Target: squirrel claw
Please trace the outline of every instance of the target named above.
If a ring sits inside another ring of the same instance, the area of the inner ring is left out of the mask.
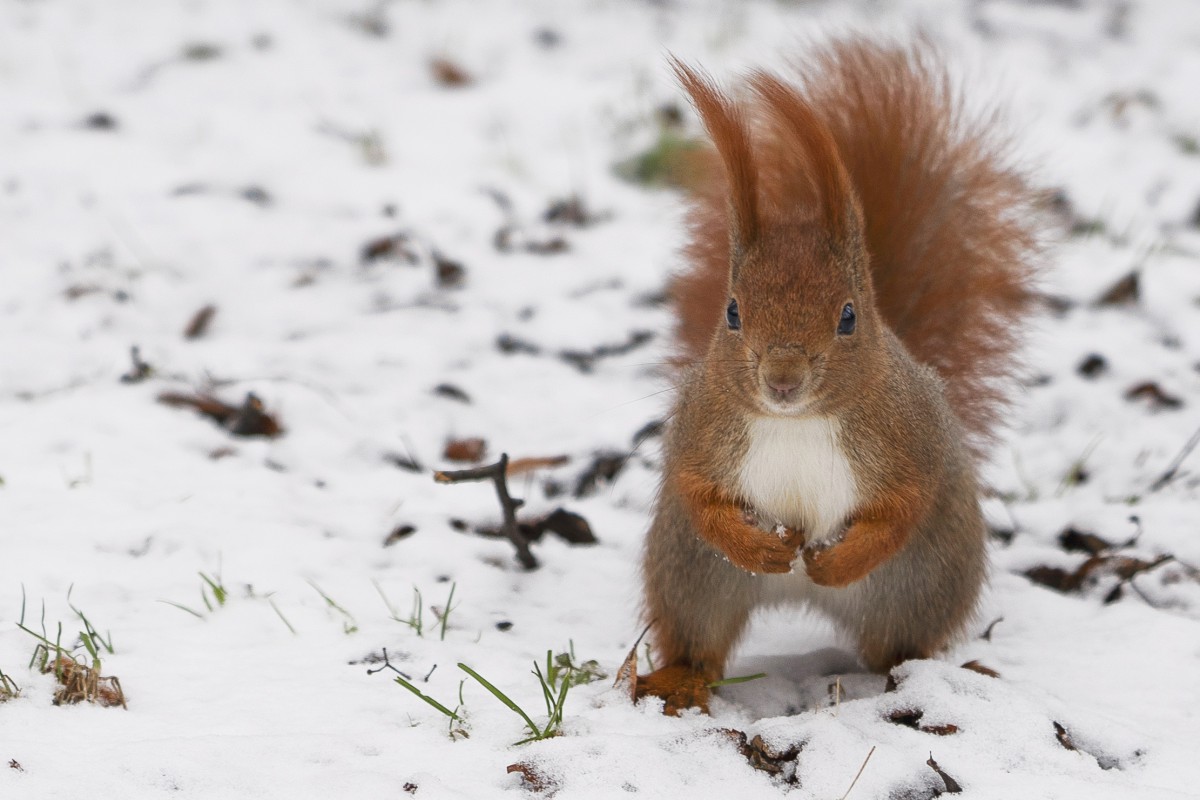
[[[803,532],[781,526],[772,532],[753,531],[753,535],[743,540],[736,546],[723,548],[726,559],[739,568],[752,574],[785,574],[792,571],[792,565],[798,556],[805,539]]]

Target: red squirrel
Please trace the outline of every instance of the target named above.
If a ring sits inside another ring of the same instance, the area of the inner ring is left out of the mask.
[[[711,692],[755,608],[800,603],[822,610],[854,640],[867,667],[883,672],[904,660],[932,656],[959,635],[972,618],[987,568],[977,469],[1004,406],[1003,381],[1012,375],[1022,319],[1029,310],[1038,237],[1028,183],[1006,160],[1006,143],[991,118],[970,119],[935,52],[926,42],[906,47],[850,37],[825,46],[799,65],[797,83],[753,71],[736,97],[677,59],[672,65],[716,147],[695,191],[685,272],[674,285],[682,363],[674,408],[664,441],[664,475],[643,557],[644,605],[659,669],[637,678],[636,695],[662,697],[669,715],[692,706],[707,712]]]

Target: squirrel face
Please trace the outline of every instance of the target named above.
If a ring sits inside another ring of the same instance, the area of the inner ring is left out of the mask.
[[[760,414],[799,415],[831,410],[864,367],[861,354],[865,340],[872,338],[874,317],[867,286],[855,277],[865,272],[865,254],[843,241],[837,241],[817,222],[793,222],[766,226],[752,248],[734,262],[725,324],[714,340],[718,360],[745,367],[729,371],[741,394]]]

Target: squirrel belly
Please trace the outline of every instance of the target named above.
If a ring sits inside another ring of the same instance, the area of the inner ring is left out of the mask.
[[[803,531],[807,546],[826,544],[839,538],[858,501],[856,478],[843,450],[838,418],[815,415],[798,417],[756,416],[748,422],[748,446],[738,474],[739,491],[759,517],[759,522],[768,530],[779,524]]]

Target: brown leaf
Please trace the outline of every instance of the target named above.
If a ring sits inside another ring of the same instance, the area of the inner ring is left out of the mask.
[[[617,671],[613,686],[618,689],[628,694],[631,704],[636,702],[636,690],[638,666],[637,648],[641,641],[640,637],[632,647]]]
[[[417,529],[414,525],[408,524],[404,524],[396,527],[388,534],[383,543],[383,547],[388,547],[410,536],[415,533]]]
[[[1105,306],[1130,305],[1136,303],[1140,298],[1139,273],[1134,270],[1117,281],[1094,302],[1096,306]]]
[[[466,269],[461,263],[450,259],[435,250],[432,255],[437,285],[441,288],[451,289],[460,288],[465,282]]]
[[[923,715],[923,711],[911,709],[900,709],[888,713],[887,720],[895,724],[916,729],[919,727],[919,722]]]
[[[211,322],[217,311],[216,305],[208,304],[201,308],[193,315],[185,329],[183,334],[185,339],[192,340],[201,338],[206,335]]]
[[[521,776],[523,785],[531,791],[538,793],[552,794],[558,787],[555,781],[528,762],[519,762],[508,765],[506,772],[510,774],[517,773]]]
[[[44,674],[54,673],[60,685],[54,694],[53,705],[74,704],[86,701],[106,707],[120,706],[127,709],[126,700],[119,680],[114,676],[102,677],[90,667],[71,658],[60,656],[52,662],[47,664],[43,670]]]
[[[234,435],[247,437],[258,436],[273,438],[284,434],[284,429],[275,417],[266,411],[260,399],[252,393],[248,393],[241,406],[233,406],[210,395],[164,392],[157,397],[159,402],[172,407],[189,407],[212,419]]]
[[[471,85],[474,81],[473,77],[463,68],[446,57],[440,56],[430,60],[429,65],[433,78],[439,85],[449,88],[458,88]]]
[[[777,750],[764,741],[761,735],[757,735],[750,741],[744,732],[733,728],[720,728],[707,731],[711,735],[719,736],[732,744],[754,769],[765,772],[773,777],[783,775],[786,768],[794,764],[802,748],[802,744],[794,745],[783,751]],[[790,777],[785,777],[785,783],[796,783],[794,771]]]
[[[1026,571],[1025,575],[1035,582],[1064,593],[1078,591],[1095,575],[1111,574],[1123,581],[1127,581],[1139,574],[1154,568],[1172,559],[1171,555],[1161,556],[1153,561],[1147,561],[1129,556],[1111,555],[1092,555],[1072,572],[1061,568],[1041,566]],[[1113,597],[1109,602],[1119,598],[1119,594]]]
[[[564,540],[573,545],[587,544],[594,544],[598,542],[587,520],[580,515],[562,508],[558,508],[550,514],[530,524],[536,532],[536,536],[540,536],[545,530],[557,535]]]
[[[953,724],[942,724],[944,725],[926,726],[922,726],[918,729],[922,732],[940,736],[952,735],[959,732],[959,727]]]
[[[1038,566],[1026,571],[1024,574],[1032,581],[1064,593],[1076,591],[1082,586],[1083,577],[1079,571],[1069,571],[1058,567]]]
[[[1068,750],[1073,751],[1078,750],[1065,728],[1058,721],[1053,721],[1056,737],[1061,746]]]
[[[977,660],[971,660],[961,665],[962,668],[967,669],[992,678],[1000,678],[1000,674],[994,670],[982,664]]]
[[[930,753],[930,756],[926,763],[932,769],[937,773],[944,783],[946,793],[954,794],[962,792],[962,787],[952,777],[942,770]]]
[[[396,234],[377,238],[369,241],[361,249],[361,261],[366,264],[381,260],[401,260],[411,265],[419,263],[419,257],[411,248],[408,236],[404,234]]]
[[[1147,400],[1152,408],[1160,410],[1174,410],[1182,407],[1184,403],[1182,399],[1166,392],[1156,382],[1148,381],[1134,385],[1125,392],[1125,399],[1132,401],[1137,400]]]
[[[445,446],[443,457],[449,461],[473,463],[482,460],[486,452],[486,441],[478,437],[468,438],[448,441]]]
[[[1114,547],[1111,543],[1092,533],[1082,531],[1069,527],[1060,533],[1058,539],[1060,546],[1069,552],[1085,552],[1091,555],[1097,555]]]

